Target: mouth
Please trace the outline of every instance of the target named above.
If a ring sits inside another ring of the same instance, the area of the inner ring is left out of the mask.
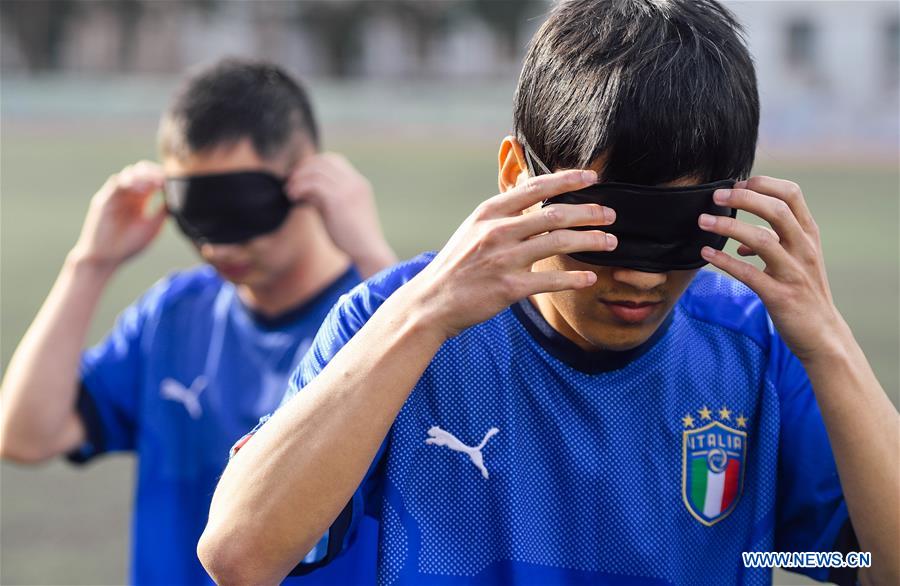
[[[224,263],[222,264],[216,264],[215,267],[220,274],[227,279],[232,280],[240,279],[245,276],[250,272],[252,265],[248,263]]]
[[[645,322],[657,312],[662,305],[662,301],[643,301],[623,300],[619,301],[605,300],[600,299],[601,303],[607,308],[610,313],[620,321],[629,324],[639,324]]]

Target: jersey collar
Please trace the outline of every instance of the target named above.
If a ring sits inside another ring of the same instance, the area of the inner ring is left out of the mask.
[[[355,267],[351,266],[347,271],[309,299],[275,316],[267,316],[248,307],[241,301],[239,296],[236,297],[240,306],[259,328],[266,330],[276,330],[285,328],[306,316],[311,310],[324,300],[331,300],[332,304],[341,294],[348,291],[361,280]]]
[[[675,308],[672,309],[654,333],[647,340],[637,347],[623,351],[602,350],[590,351],[585,350],[555,330],[544,318],[535,306],[526,298],[511,306],[512,312],[535,341],[551,355],[575,369],[590,374],[594,374],[621,369],[639,358],[652,348],[667,332],[673,319]]]

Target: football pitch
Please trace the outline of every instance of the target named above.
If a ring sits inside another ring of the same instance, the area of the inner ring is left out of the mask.
[[[110,173],[140,158],[155,158],[151,135],[133,132],[120,134],[109,128],[96,132],[77,124],[64,133],[37,131],[16,125],[4,129],[0,165],[2,200],[0,296],[2,303],[0,358],[4,369],[16,345],[46,295],[66,253],[76,239],[90,197]],[[121,583],[125,575],[133,466],[130,458],[116,455],[80,471],[57,462],[32,470],[2,465],[2,550],[0,584],[89,583]],[[802,186],[822,233],[828,270],[836,303],[855,333],[887,392],[898,403],[898,300],[900,296],[898,269],[898,194],[900,186],[897,169],[882,165],[849,165],[821,162],[789,163],[762,159],[755,172],[792,179]],[[387,237],[403,259],[425,250],[439,248],[478,202],[496,193],[496,151],[500,139],[415,136],[362,136],[348,131],[332,136],[326,146],[344,153],[373,183]],[[157,243],[118,274],[105,295],[88,339],[96,342],[122,309],[165,272],[198,262],[191,249],[169,224]],[[778,573],[777,583],[806,583],[797,578]]]

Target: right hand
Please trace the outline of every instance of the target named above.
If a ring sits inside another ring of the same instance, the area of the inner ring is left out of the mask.
[[[93,197],[78,241],[71,254],[102,266],[113,269],[148,246],[158,234],[166,218],[165,205],[148,215],[148,207],[153,195],[164,186],[165,175],[161,166],[151,161],[140,161],[111,176]]]
[[[610,251],[617,245],[616,237],[599,230],[571,230],[577,226],[604,226],[613,223],[615,216],[612,210],[597,204],[556,204],[522,213],[547,198],[593,185],[597,180],[596,172],[588,170],[565,170],[528,179],[511,189],[480,204],[458,229],[437,256],[410,284],[435,325],[449,338],[471,326],[489,319],[513,303],[535,294],[590,287],[597,281],[593,271],[532,271],[532,263],[556,255],[582,251]]]

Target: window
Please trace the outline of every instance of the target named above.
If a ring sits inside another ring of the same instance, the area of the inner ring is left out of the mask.
[[[884,30],[884,47],[885,53],[884,58],[886,77],[886,81],[888,85],[895,88],[900,82],[900,19],[895,18],[888,22]]]
[[[787,31],[786,61],[790,66],[801,69],[814,69],[817,61],[816,50],[816,30],[813,24],[807,20],[796,20],[788,24]]]

